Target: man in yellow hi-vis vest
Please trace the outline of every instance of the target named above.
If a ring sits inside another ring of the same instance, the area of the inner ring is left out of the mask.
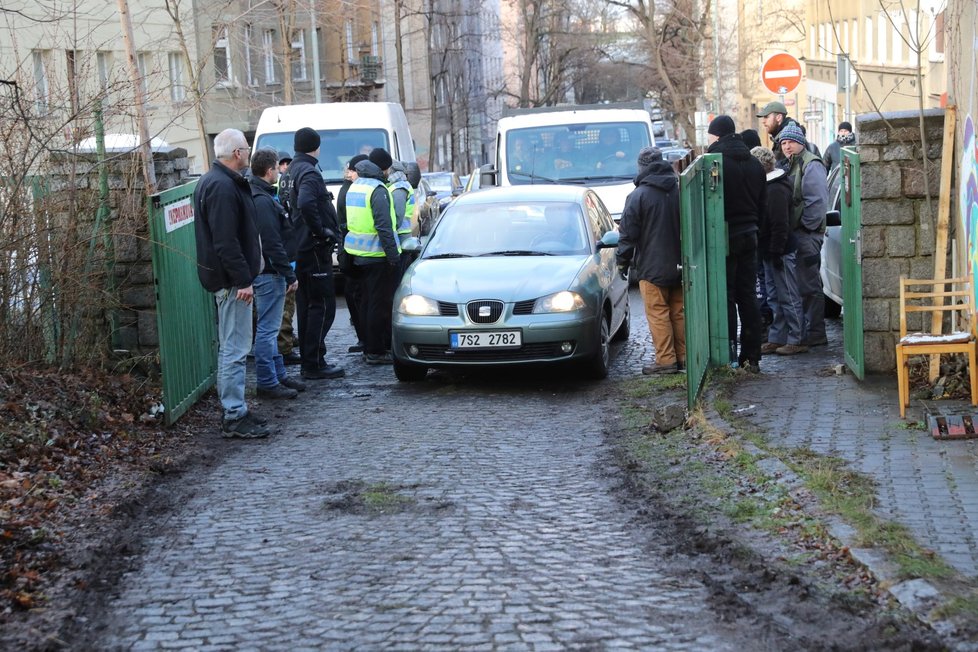
[[[396,220],[396,231],[399,239],[402,243],[406,238],[411,237],[415,210],[415,196],[414,189],[407,179],[404,163],[398,161],[394,161],[390,172],[387,176],[387,186],[391,192]],[[401,271],[402,275],[410,263],[410,255],[402,252],[401,261]]]
[[[364,361],[368,364],[393,364],[390,351],[391,333],[391,318],[394,291],[400,279],[400,245],[393,199],[385,183],[387,174],[393,164],[392,156],[384,149],[374,148],[367,159],[356,164],[357,179],[347,191],[346,200],[347,233],[344,242],[344,250],[353,257],[353,263],[361,272],[363,291],[360,313],[364,332]]]

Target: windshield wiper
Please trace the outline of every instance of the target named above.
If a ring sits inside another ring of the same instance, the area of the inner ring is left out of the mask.
[[[524,176],[531,179],[545,181],[549,183],[559,183],[559,181],[555,179],[532,173],[525,172],[513,170],[509,170],[509,176],[517,175]]]
[[[555,254],[548,252],[529,250],[503,250],[501,251],[497,251],[481,254],[481,256],[492,256],[496,255],[501,256],[550,256]]]
[[[443,253],[441,254],[437,254],[425,257],[426,260],[437,259],[454,258],[471,257],[471,254],[451,253]]]

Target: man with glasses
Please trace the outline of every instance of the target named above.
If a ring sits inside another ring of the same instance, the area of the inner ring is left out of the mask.
[[[219,344],[217,378],[217,388],[223,411],[222,431],[227,438],[264,438],[270,433],[265,420],[251,413],[245,400],[246,358],[252,345],[253,281],[263,271],[263,260],[256,218],[257,213],[249,184],[241,173],[249,164],[250,149],[242,131],[227,128],[214,139],[215,161],[211,170],[201,177],[194,192],[195,230],[199,279],[203,287],[214,294],[217,310]]]

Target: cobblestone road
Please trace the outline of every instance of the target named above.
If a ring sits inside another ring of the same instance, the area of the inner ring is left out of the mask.
[[[743,648],[743,640],[714,618],[707,605],[708,592],[693,575],[675,569],[653,534],[630,527],[631,513],[615,500],[602,456],[602,407],[610,407],[609,384],[526,377],[518,381],[438,374],[417,385],[397,384],[390,369],[365,367],[350,355],[334,358],[347,368],[347,378],[319,383],[295,401],[264,408],[284,433],[263,442],[219,443],[236,448],[211,471],[186,480],[195,484],[190,498],[147,528],[143,555],[110,600],[98,648],[165,649],[267,649],[540,650],[591,649],[721,650]],[[645,318],[633,309],[633,339],[617,352],[614,375],[634,374],[648,352]],[[392,514],[354,508],[350,496],[360,491],[384,497]],[[344,351],[352,338],[342,309],[330,338],[333,351]]]

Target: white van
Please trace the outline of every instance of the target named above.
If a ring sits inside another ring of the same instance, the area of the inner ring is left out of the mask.
[[[620,220],[626,197],[634,188],[633,180],[637,172],[637,156],[642,148],[654,144],[653,127],[650,114],[640,102],[623,105],[582,105],[505,110],[497,129],[495,173],[497,186],[527,184],[554,183],[579,184],[592,188],[600,197],[616,221]]]
[[[300,128],[307,127],[315,129],[322,138],[319,161],[328,188],[335,196],[343,180],[343,171],[349,159],[360,153],[367,153],[375,147],[384,147],[396,161],[416,162],[414,144],[403,109],[400,104],[383,102],[338,102],[328,103],[269,107],[262,112],[255,134],[254,149],[269,147],[277,151],[293,154],[294,133]]]

